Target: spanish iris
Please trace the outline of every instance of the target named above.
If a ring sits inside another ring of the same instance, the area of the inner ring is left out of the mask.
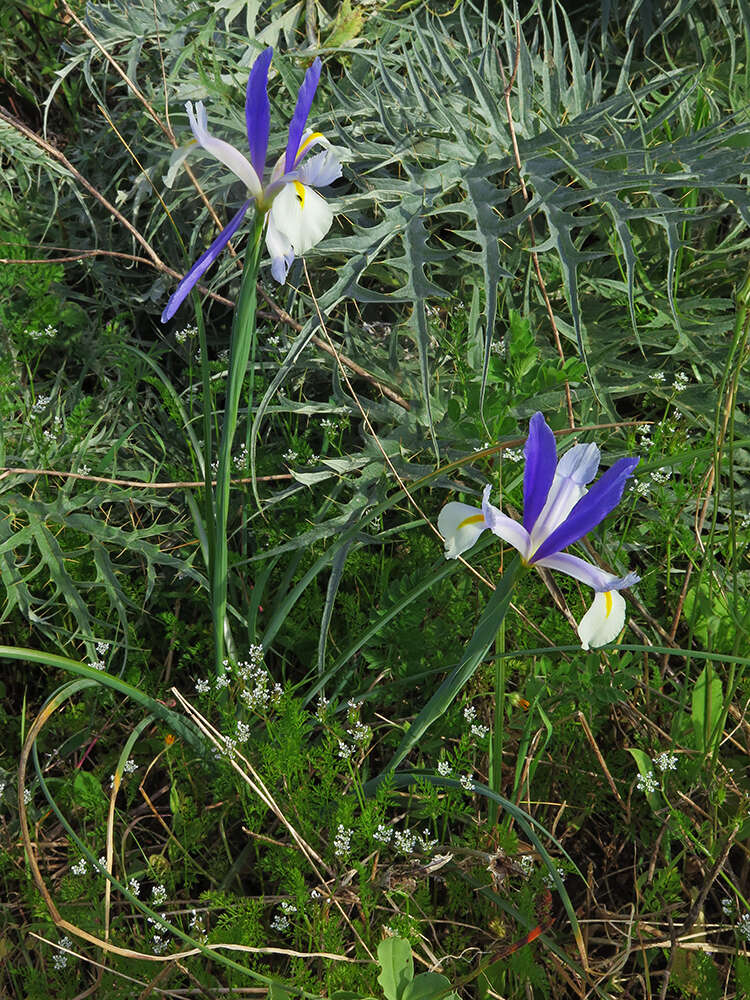
[[[244,183],[248,196],[235,215],[183,278],[170,298],[161,318],[163,323],[172,318],[195,284],[214,262],[239,228],[253,201],[257,211],[267,216],[266,243],[271,259],[271,268],[274,278],[283,284],[295,255],[304,253],[323,239],[331,226],[333,215],[326,201],[315,189],[330,184],[341,175],[340,162],[322,134],[305,129],[321,73],[321,62],[317,57],[307,71],[298,93],[296,105],[289,128],[287,146],[275,164],[267,185],[263,185],[270,129],[270,104],[268,94],[268,73],[273,51],[269,47],[257,57],[250,73],[246,93],[245,111],[249,158],[230,144],[211,135],[208,130],[206,110],[202,102],[186,104],[188,119],[196,142],[228,168]],[[322,147],[315,155],[309,155],[317,147]]]
[[[558,570],[592,587],[595,592],[594,601],[577,628],[584,649],[603,645],[615,639],[625,623],[625,602],[619,591],[638,582],[639,577],[633,573],[618,577],[564,550],[599,524],[620,502],[625,484],[638,463],[638,458],[620,458],[588,489],[599,468],[600,452],[596,444],[577,444],[563,454],[558,462],[555,437],[539,411],[531,418],[528,437],[524,448],[525,462],[523,485],[523,518],[521,524],[506,516],[489,502],[490,486],[485,486],[481,510],[459,502],[448,503],[439,514],[438,527],[445,540],[446,558],[456,558],[473,546],[482,532],[487,529],[518,550],[525,564]]]

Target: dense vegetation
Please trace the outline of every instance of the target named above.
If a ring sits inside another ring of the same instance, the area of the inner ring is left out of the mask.
[[[0,10],[0,898],[0,993],[13,998],[260,995],[435,1000],[441,997],[750,997],[750,603],[749,321],[750,23],[744,3],[584,5],[449,2],[194,0],[12,0]],[[255,348],[240,380],[228,521],[226,668],[215,665],[211,486],[232,367],[228,352],[251,226],[243,227],[170,324],[159,317],[178,280],[242,203],[240,184],[191,140],[184,102],[205,100],[213,134],[241,146],[248,70],[272,44],[270,154],[282,152],[297,91],[316,54],[325,65],[310,119],[342,160],[344,174],[327,193],[335,224],[279,286],[261,262]],[[518,521],[524,508],[524,443],[537,411],[554,431],[559,455],[575,442],[599,445],[604,470],[623,457],[641,458],[617,508],[573,549],[617,577],[636,572],[618,642],[584,651],[576,633],[592,591],[567,575],[519,568],[514,551],[487,530],[461,560],[445,559],[436,523],[446,502],[478,506],[486,483],[493,503]]]

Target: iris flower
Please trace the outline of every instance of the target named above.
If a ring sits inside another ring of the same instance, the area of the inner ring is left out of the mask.
[[[266,245],[271,257],[273,278],[283,284],[295,255],[303,253],[321,241],[331,226],[333,215],[325,200],[314,188],[328,185],[341,176],[341,164],[322,134],[305,128],[321,73],[321,63],[318,57],[308,69],[298,94],[295,110],[289,128],[287,146],[273,168],[269,182],[263,187],[270,127],[270,104],[267,91],[268,72],[273,52],[269,47],[257,57],[251,70],[247,86],[245,112],[250,158],[228,143],[211,135],[208,130],[206,110],[202,102],[186,104],[187,115],[196,142],[228,168],[244,183],[248,197],[237,213],[179,283],[162,314],[162,323],[170,320],[196,283],[214,262],[238,229],[253,201],[257,211],[268,215]],[[309,155],[315,147],[323,147],[322,151]]]
[[[557,460],[555,437],[538,411],[531,419],[528,438],[524,447],[523,520],[521,524],[503,514],[489,502],[490,486],[485,486],[481,510],[459,502],[448,503],[439,514],[438,527],[445,540],[446,558],[456,558],[473,546],[483,531],[488,529],[519,551],[525,565],[558,570],[592,587],[595,592],[594,601],[577,627],[583,649],[604,645],[617,637],[625,622],[625,602],[619,591],[638,582],[639,577],[632,573],[619,578],[576,556],[563,551],[599,524],[619,503],[626,482],[639,462],[638,458],[621,458],[588,489],[599,468],[600,452],[596,444],[577,444]]]

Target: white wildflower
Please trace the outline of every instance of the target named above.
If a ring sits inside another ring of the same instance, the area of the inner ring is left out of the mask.
[[[138,766],[134,760],[135,759],[129,758],[125,763],[123,767],[123,771],[128,774],[133,773],[138,769]]]
[[[654,758],[652,758],[652,762],[659,770],[663,772],[676,770],[678,761],[676,756],[665,751],[661,753]]]
[[[373,839],[383,844],[388,844],[392,840],[394,830],[386,824],[380,823],[373,835]]]
[[[345,857],[349,854],[351,838],[354,832],[352,829],[344,827],[343,824],[339,824],[337,830],[334,840],[334,852],[336,856],[341,858]]]
[[[164,903],[167,897],[167,892],[166,887],[160,884],[152,887],[151,898],[152,905],[158,906]]]
[[[201,695],[210,693],[210,684],[209,680],[205,679],[199,679],[195,685],[196,692]]]
[[[647,794],[656,792],[659,787],[658,781],[656,779],[653,772],[649,772],[645,776],[639,774],[636,784],[638,790]]]
[[[71,871],[74,875],[81,876],[85,875],[87,871],[87,863],[85,858],[81,858],[78,862],[71,866]]]
[[[129,881],[127,886],[128,890],[133,896],[138,897],[140,893],[140,882],[135,878],[131,878]]]
[[[471,773],[467,773],[460,776],[460,784],[466,791],[471,792],[473,791],[473,777]]]
[[[479,739],[484,739],[488,735],[489,731],[489,727],[479,724],[474,723],[471,727],[470,731],[471,735]]]
[[[463,712],[464,717],[467,723],[471,723],[475,720],[476,716],[476,710],[472,705],[468,705],[464,707]]]
[[[437,770],[439,775],[445,777],[452,773],[452,768],[448,761],[442,760],[437,763]]]
[[[290,925],[287,917],[277,913],[271,923],[271,929],[280,933],[287,931]]]

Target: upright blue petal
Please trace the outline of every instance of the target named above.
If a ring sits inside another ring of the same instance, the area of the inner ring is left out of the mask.
[[[248,200],[242,206],[228,225],[224,228],[206,251],[202,254],[189,271],[183,278],[170,298],[161,316],[161,322],[166,323],[171,319],[199,279],[208,269],[217,258],[239,227],[252,201]]]
[[[299,147],[321,74],[322,65],[320,59],[316,58],[314,62],[308,69],[299,91],[294,114],[290,122],[284,172],[287,173],[293,169]]]
[[[248,79],[245,110],[248,140],[251,162],[262,184],[267,152],[270,127],[270,104],[267,91],[268,72],[274,49],[268,47],[256,58]]]
[[[574,542],[579,540],[602,521],[617,505],[621,499],[625,483],[639,462],[639,458],[624,458],[619,460],[598,479],[587,493],[579,500],[563,523],[539,546],[531,560],[532,564],[561,551]]]
[[[523,526],[530,533],[546,502],[554,477],[557,462],[555,437],[540,411],[532,416],[529,426],[529,433],[524,449],[525,461],[523,491],[524,502],[523,511]]]

